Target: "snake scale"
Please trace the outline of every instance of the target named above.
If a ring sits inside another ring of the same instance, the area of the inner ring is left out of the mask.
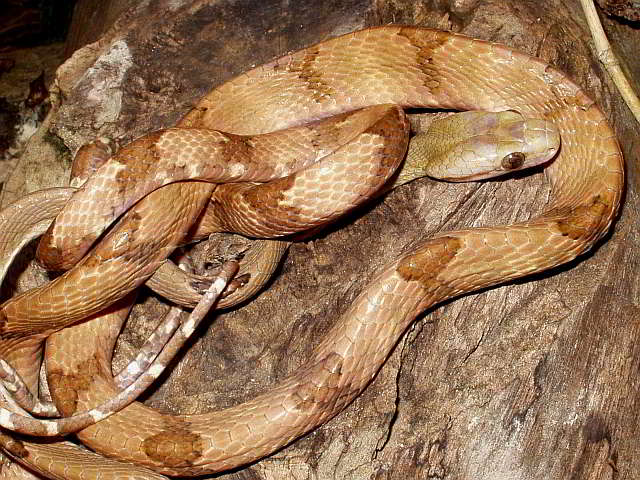
[[[545,170],[553,197],[543,214],[524,223],[443,233],[427,239],[379,271],[315,349],[308,361],[272,390],[236,407],[203,415],[167,417],[137,403],[77,434],[83,443],[102,455],[136,463],[168,475],[196,475],[233,468],[261,458],[316,427],[343,410],[371,381],[408,325],[423,310],[448,298],[538,272],[569,261],[590,249],[608,230],[616,214],[623,189],[623,161],[615,136],[599,108],[566,76],[539,60],[499,45],[454,34],[416,27],[388,26],[359,31],[306,48],[252,70],[214,89],[179,123],[178,127],[217,129],[249,136],[296,126],[377,104],[461,110],[513,111],[554,123],[563,141],[559,155]],[[117,320],[101,317],[55,334],[49,341],[48,377],[59,408],[66,414],[98,404],[113,396],[115,389],[109,378],[110,345]],[[140,219],[164,223],[173,236],[151,240],[154,251],[171,249],[189,227],[189,222],[210,198],[213,188],[207,184],[191,182],[170,185],[149,194],[120,220],[120,228],[130,233],[154,235],[159,229],[144,226]],[[93,478],[83,453],[69,454],[70,446],[5,439],[4,446],[19,460],[55,478]],[[41,342],[55,313],[57,298],[46,298],[49,309],[40,324],[31,325],[13,299],[0,306],[0,355],[28,373],[26,357],[36,340],[23,341],[18,333],[40,330],[33,338]],[[142,277],[149,277],[159,262],[153,252],[144,261],[134,258]],[[172,201],[173,215],[153,213],[154,202]],[[84,346],[83,351],[76,351],[77,338],[103,339],[111,329],[111,339]],[[63,378],[74,378],[77,388],[72,399],[62,389]],[[104,465],[100,478],[127,478]],[[132,470],[130,478],[159,478],[155,474]],[[73,310],[78,293],[70,291],[66,303]],[[112,275],[125,283],[115,267]]]

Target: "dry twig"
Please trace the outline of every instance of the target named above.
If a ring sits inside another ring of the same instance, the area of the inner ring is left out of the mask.
[[[634,91],[621,68],[619,60],[616,57],[612,50],[597,13],[593,0],[581,0],[581,4],[583,8],[588,24],[594,40],[597,56],[614,81],[623,98],[638,122],[640,122],[640,100]]]

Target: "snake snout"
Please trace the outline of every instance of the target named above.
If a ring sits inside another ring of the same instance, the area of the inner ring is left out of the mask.
[[[545,163],[555,157],[561,145],[561,139],[559,131],[554,124],[545,120],[535,119],[527,119],[525,125],[524,135],[526,150],[524,153],[526,154],[528,166],[533,166]]]

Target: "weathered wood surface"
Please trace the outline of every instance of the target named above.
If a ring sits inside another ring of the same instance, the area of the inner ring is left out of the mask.
[[[326,425],[266,460],[221,478],[419,479],[640,479],[640,380],[639,199],[640,130],[590,50],[589,37],[577,0],[420,2],[405,0],[297,1],[157,1],[128,10],[99,41],[77,52],[58,73],[65,103],[51,119],[51,132],[59,136],[71,151],[100,134],[127,141],[156,128],[173,125],[205,91],[231,77],[291,50],[359,28],[394,22],[444,28],[510,45],[540,57],[564,71],[585,88],[606,113],[617,132],[627,160],[628,184],[625,207],[609,238],[592,253],[571,264],[539,276],[464,297],[432,310],[413,324],[370,387],[347,410]],[[147,399],[150,404],[172,412],[192,413],[234,405],[268,388],[300,364],[366,282],[372,272],[395,256],[407,243],[443,230],[516,221],[527,218],[546,202],[548,189],[541,174],[504,181],[459,185],[420,181],[401,189],[313,241],[294,246],[269,289],[245,307],[218,316],[173,369],[172,376]],[[27,191],[65,183],[66,157],[43,142],[33,144],[4,190],[4,202]],[[164,308],[153,298],[146,298],[119,343],[119,363],[141,343]],[[613,24],[623,52],[632,52],[639,33]],[[631,69],[639,70],[637,51]]]

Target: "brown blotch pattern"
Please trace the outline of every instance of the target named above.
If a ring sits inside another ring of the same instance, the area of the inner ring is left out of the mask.
[[[567,209],[563,212],[556,212],[564,214],[565,218],[557,222],[557,227],[561,234],[575,240],[587,240],[592,236],[603,219],[609,218],[611,211],[611,205],[603,199],[599,194],[592,198],[590,203]]]
[[[230,140],[227,142],[220,142],[220,159],[231,159],[235,163],[243,163],[249,172],[259,169],[271,169],[265,162],[260,161],[260,156],[261,152],[257,151],[253,138],[250,136],[244,136],[225,133],[226,137]]]
[[[106,162],[111,156],[116,148],[114,143],[105,143],[102,139],[98,139],[84,145],[77,151],[72,163],[71,174],[71,179],[78,177],[86,178]]]
[[[288,65],[287,70],[292,73],[297,74],[297,76],[305,85],[311,93],[311,97],[316,103],[321,103],[330,99],[335,93],[334,89],[331,85],[323,79],[323,67],[315,65],[317,57],[320,55],[319,47],[311,47],[306,50],[299,56],[295,57],[293,61]]]
[[[251,207],[254,211],[258,212],[266,210],[274,210],[281,208],[280,204],[285,198],[284,193],[293,187],[297,174],[293,174],[289,176],[263,185],[258,188],[247,190],[243,196],[245,200]],[[288,204],[287,209],[288,217],[296,217],[300,216],[300,210]]]
[[[19,440],[11,437],[0,432],[0,447],[14,458],[21,459],[27,458],[29,455],[29,451],[25,448],[23,443]],[[0,467],[0,472],[2,470]]]
[[[191,466],[196,461],[201,458],[205,447],[205,442],[199,435],[189,431],[181,425],[167,425],[165,431],[146,438],[142,443],[141,447],[146,456],[154,461],[173,468]]]
[[[365,132],[383,137],[388,139],[376,153],[382,160],[378,169],[377,176],[383,176],[387,175],[389,169],[395,169],[398,156],[404,155],[407,149],[409,140],[409,131],[410,125],[402,108],[398,107],[392,109]],[[398,135],[394,138],[390,138],[390,132],[398,131],[394,126],[398,124],[402,125]]]
[[[53,234],[55,223],[52,223],[42,237],[36,250],[36,259],[39,264],[48,270],[53,266],[60,265],[63,257],[63,251],[58,247],[53,245]]]
[[[419,248],[401,260],[396,270],[397,272],[404,280],[409,282],[414,281],[420,282],[425,290],[430,290],[444,285],[437,278],[438,276],[454,258],[462,246],[461,240],[455,237],[445,236],[429,240]]]
[[[128,167],[117,172],[115,179],[118,185],[118,192],[121,194],[134,186],[139,179],[144,177],[151,167],[158,162],[159,155],[155,147],[155,144],[165,131],[157,131],[149,134],[133,142],[120,150],[113,158],[113,160]]]
[[[438,67],[434,62],[434,53],[449,41],[449,33],[432,31],[426,36],[424,31],[421,31],[414,28],[407,27],[399,30],[398,35],[407,39],[412,46],[416,48],[415,60],[415,64],[421,71],[425,77],[422,84],[431,91],[437,89],[440,85],[440,75]]]
[[[49,372],[48,381],[52,395],[56,400],[56,405],[63,416],[70,416],[76,413],[78,406],[78,400],[81,392],[88,391],[93,383],[94,379],[105,373],[99,367],[100,363],[94,356],[77,363],[78,370],[76,372],[67,374],[60,370],[53,370]]]
[[[261,184],[233,183],[219,185],[213,193],[205,212],[206,217],[206,224],[210,227],[215,226],[217,231],[225,231],[248,235],[264,234],[266,229],[276,236],[287,225],[292,221],[297,222],[302,218],[301,210],[294,206],[281,204],[285,198],[285,192],[292,188],[297,177],[295,173],[289,176]]]

